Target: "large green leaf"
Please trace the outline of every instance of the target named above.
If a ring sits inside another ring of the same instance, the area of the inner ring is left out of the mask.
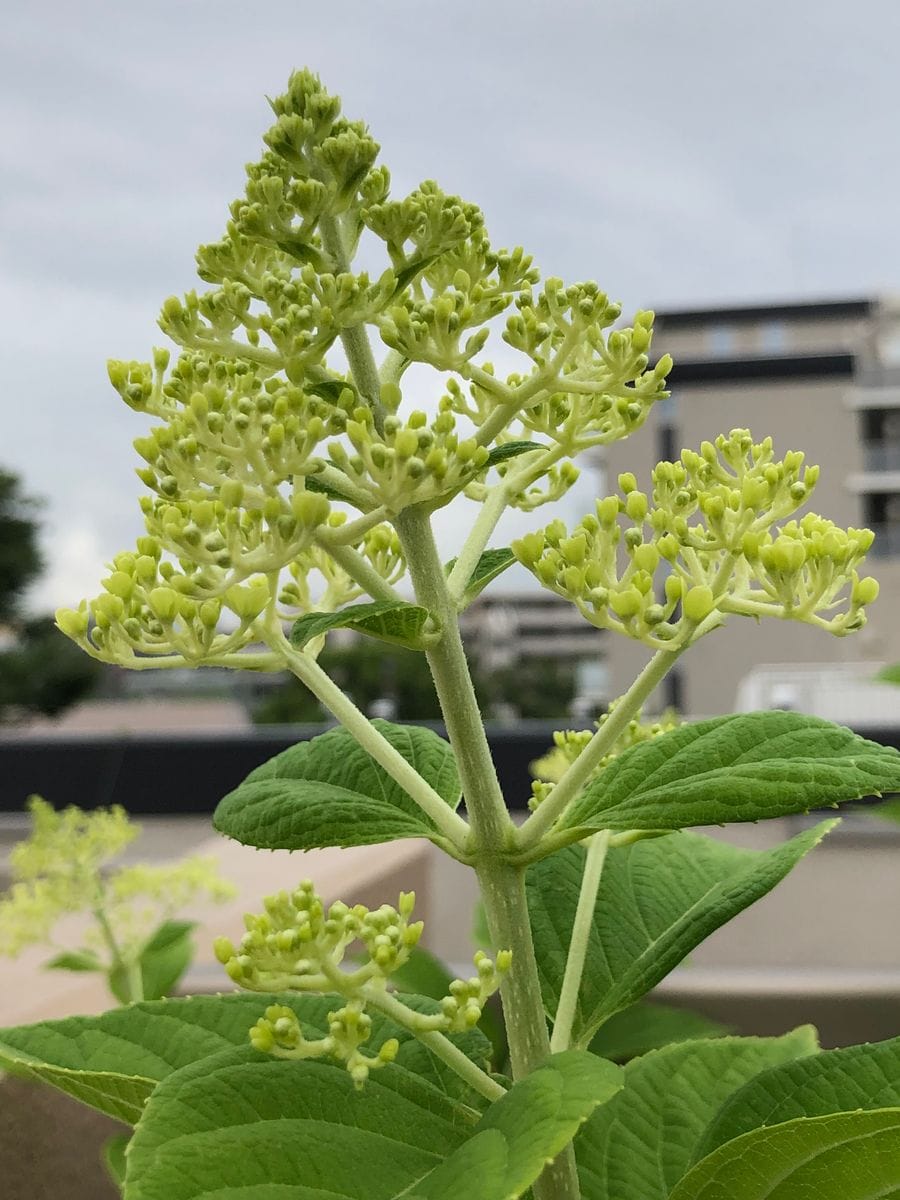
[[[825,822],[778,847],[760,852],[741,849],[702,835],[684,832],[609,850],[599,887],[573,1029],[575,1044],[586,1045],[602,1022],[642,997],[715,930],[772,889],[836,822]],[[556,1013],[578,900],[586,852],[583,847],[573,845],[531,866],[527,876],[528,901],[545,1006],[551,1018]]]
[[[681,726],[671,732],[632,747],[616,758],[573,804],[562,820],[566,828],[654,829],[671,830],[692,826],[762,820],[900,789],[900,751],[861,738],[845,728],[820,719],[796,713],[773,711],[728,716]]]
[[[318,1200],[388,1200],[428,1173],[459,1146],[472,1130],[475,1115],[426,1081],[393,1065],[372,1073],[363,1089],[357,1090],[344,1067],[327,1061],[284,1062],[242,1047],[181,1069],[159,1084],[147,1104],[129,1150],[125,1191],[126,1200],[209,1200],[214,1196]]]
[[[724,1145],[689,1171],[671,1194],[670,1200],[898,1200],[900,1196],[900,1108],[844,1113],[823,1117],[798,1119],[749,1133]]]
[[[722,1037],[733,1031],[695,1011],[649,1002],[639,1002],[607,1019],[590,1042],[590,1052],[618,1062],[624,1062],[662,1047],[690,1040]]]
[[[764,1072],[734,1094],[714,1118],[697,1148],[696,1159],[705,1157],[722,1144],[762,1126],[772,1126],[800,1117],[817,1117],[850,1110],[900,1107],[900,1037],[880,1043],[856,1046],[823,1052],[815,1057],[783,1065]]]
[[[426,608],[401,601],[381,600],[347,606],[335,612],[311,612],[299,618],[292,627],[290,638],[294,646],[301,647],[314,638],[337,628],[347,628],[389,643],[416,649],[424,648],[423,632],[430,615]]]
[[[558,1055],[516,1085],[487,1111],[469,1140],[412,1190],[408,1200],[458,1200],[463,1197],[476,1197],[480,1200],[511,1200],[522,1195],[550,1162],[566,1147],[582,1124],[598,1106],[607,1105],[622,1088],[623,1071],[584,1052],[570,1051]]]
[[[75,1017],[0,1030],[0,1065],[54,1086],[93,1108],[131,1124],[136,1123],[153,1088],[172,1072],[226,1049],[248,1045],[248,1031],[270,1003],[289,1004],[299,1016],[307,1038],[327,1036],[328,1013],[344,1004],[338,996],[263,995],[236,993],[223,996],[201,996],[136,1004],[91,1017]],[[372,1045],[378,1046],[390,1036],[401,1042],[397,1063],[446,1093],[470,1097],[459,1089],[458,1078],[407,1031],[373,1013]],[[452,1039],[474,1060],[483,1062],[490,1054],[490,1045],[481,1033],[475,1031]],[[404,995],[404,1002],[423,1011],[437,1011],[433,1001]]]
[[[692,1162],[696,1146],[710,1120],[722,1103],[737,1089],[765,1069],[817,1051],[817,1043],[814,1030],[805,1027],[781,1038],[723,1038],[718,1040],[686,1042],[649,1053],[625,1066],[625,1087],[621,1093],[594,1114],[577,1139],[576,1150],[583,1200],[665,1200]]]
[[[436,827],[409,796],[344,729],[336,729],[292,747],[261,765],[219,803],[213,818],[214,828],[242,843],[263,848],[306,850],[318,847],[366,845],[410,837],[433,837]],[[454,756],[448,743],[431,730],[376,720],[372,724],[454,810],[461,799],[461,787]]]

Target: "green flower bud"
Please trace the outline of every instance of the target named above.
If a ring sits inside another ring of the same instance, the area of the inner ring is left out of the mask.
[[[864,577],[854,583],[852,590],[852,599],[855,604],[862,605],[867,605],[873,603],[877,598],[879,594],[880,588],[878,581],[872,577]]]
[[[78,641],[86,636],[89,625],[89,615],[85,605],[77,610],[62,608],[58,609],[55,614],[56,626],[67,636]]]
[[[264,610],[269,600],[269,590],[265,582],[244,587],[235,584],[225,593],[224,600],[227,606],[244,622],[252,621]]]
[[[634,616],[641,610],[643,597],[637,587],[628,587],[621,590],[611,592],[609,599],[609,605],[618,616],[628,619]]]
[[[670,604],[675,604],[682,598],[684,591],[684,587],[682,579],[676,575],[669,575],[665,581],[664,587],[666,598]]]
[[[711,588],[707,585],[697,585],[689,589],[682,600],[684,616],[692,622],[699,623],[705,619],[713,610],[715,606],[715,599]]]
[[[151,590],[147,598],[150,608],[157,618],[164,624],[171,624],[179,610],[179,597],[176,591],[168,587],[157,587]]]
[[[646,518],[648,510],[648,505],[647,496],[643,493],[632,489],[627,496],[625,507],[625,511],[629,518],[636,522],[640,523]]]
[[[631,472],[619,474],[618,479],[619,488],[623,494],[628,495],[637,489],[637,482],[636,477]]]
[[[635,547],[632,556],[632,561],[637,569],[652,575],[658,567],[660,555],[656,547],[648,542]]]

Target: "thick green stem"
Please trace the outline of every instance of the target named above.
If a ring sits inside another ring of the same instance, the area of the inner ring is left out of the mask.
[[[417,1029],[416,1020],[417,1014],[392,995],[381,988],[371,987],[362,992],[368,1005],[380,1010],[397,1024],[410,1030],[416,1038],[471,1086],[476,1091],[490,1101],[496,1101],[505,1095],[505,1088],[468,1058],[452,1041],[439,1031]]]
[[[524,887],[524,869],[511,867],[501,858],[515,840],[515,828],[509,816],[494,767],[459,631],[456,604],[449,592],[427,514],[408,507],[394,519],[418,601],[434,615],[443,633],[438,643],[426,652],[451,744],[457,760],[471,826],[469,848],[477,851],[477,871],[494,946],[511,949],[514,960],[501,985],[514,1077],[519,1079],[545,1062],[550,1052]],[[377,429],[383,426],[379,375],[364,327],[343,333],[342,341],[357,388],[371,405]],[[536,1200],[579,1200],[580,1193],[573,1149],[569,1147],[547,1168],[532,1189]],[[339,269],[346,269],[346,254],[340,228],[330,220],[322,224],[323,241]]]
[[[567,769],[562,777],[536,811],[525,823],[519,832],[519,844],[522,849],[533,847],[552,826],[589,780],[602,759],[611,749],[652,692],[670,670],[686,646],[682,645],[670,650],[658,651],[637,678],[632,686],[619,700],[607,719],[582,752]]]
[[[581,886],[569,947],[563,981],[550,1044],[553,1053],[558,1053],[570,1048],[573,1024],[594,916],[597,895],[610,839],[609,831],[602,831],[589,839]]]
[[[447,586],[427,516],[409,508],[395,519],[419,602],[436,615],[444,630],[439,643],[426,652],[450,740],[457,758],[472,832],[470,847],[481,890],[493,947],[512,951],[512,964],[500,986],[514,1080],[523,1078],[546,1061],[551,1052],[528,913],[523,867],[512,866],[504,859],[515,833],[498,781],[462,645],[455,606]],[[546,1169],[533,1188],[535,1200],[578,1200],[580,1194],[573,1152],[570,1146]]]

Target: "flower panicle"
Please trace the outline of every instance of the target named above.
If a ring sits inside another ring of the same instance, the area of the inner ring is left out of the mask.
[[[842,637],[865,624],[865,607],[878,597],[877,582],[858,573],[875,535],[867,529],[844,529],[811,512],[797,519],[792,516],[809,499],[818,478],[818,468],[803,465],[804,455],[795,451],[774,462],[771,438],[755,444],[747,430],[735,430],[713,443],[705,442],[698,453],[686,450],[678,463],[662,462],[654,469],[651,494],[641,492],[632,474],[619,476],[619,494],[603,498],[573,531],[558,520],[512,544],[517,557],[543,585],[572,601],[592,624],[624,633],[656,649],[679,649],[716,625],[728,614],[777,617],[805,621]]]

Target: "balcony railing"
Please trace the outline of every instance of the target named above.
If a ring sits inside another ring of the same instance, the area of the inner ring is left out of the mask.
[[[868,441],[863,444],[865,470],[871,472],[889,472],[900,471],[900,440],[891,440],[887,441]]]
[[[872,557],[881,558],[900,558],[900,523],[875,523],[868,525],[875,533],[875,540],[869,553]]]

